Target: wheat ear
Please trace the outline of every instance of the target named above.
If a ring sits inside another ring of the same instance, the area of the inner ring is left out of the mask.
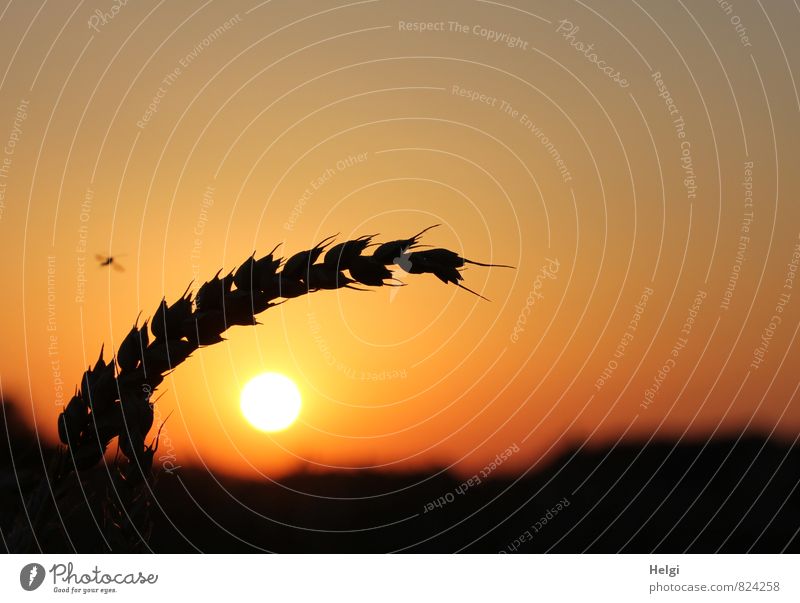
[[[249,257],[235,270],[220,278],[221,270],[192,295],[189,288],[172,305],[162,299],[151,319],[139,326],[138,318],[109,363],[105,362],[102,347],[97,361],[84,372],[79,386],[58,418],[58,435],[65,448],[60,451],[58,460],[28,505],[28,515],[35,524],[55,500],[70,474],[78,475],[100,464],[110,443],[116,438],[127,463],[106,467],[114,495],[101,500],[95,521],[104,534],[105,547],[134,549],[146,539],[149,523],[147,514],[153,458],[158,446],[158,435],[148,445],[145,441],[154,421],[152,394],[168,374],[200,347],[223,341],[223,333],[233,325],[255,326],[257,314],[287,300],[320,290],[373,288],[384,286],[402,286],[387,266],[396,265],[411,274],[432,274],[445,283],[452,283],[478,295],[460,284],[463,278],[460,272],[466,262],[480,265],[443,248],[418,251],[420,236],[436,224],[411,237],[378,244],[372,242],[374,235],[367,235],[331,246],[334,237],[326,238],[312,248],[285,259],[274,256],[278,246],[261,258]],[[32,549],[30,537],[19,549]],[[373,253],[365,256],[366,249],[375,246]]]

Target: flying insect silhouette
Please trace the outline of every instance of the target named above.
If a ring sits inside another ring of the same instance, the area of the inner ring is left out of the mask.
[[[126,270],[119,263],[116,259],[117,256],[110,256],[98,254],[95,254],[95,257],[98,262],[100,267],[110,266],[116,270],[120,272]]]

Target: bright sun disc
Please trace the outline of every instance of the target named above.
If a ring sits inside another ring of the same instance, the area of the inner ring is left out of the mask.
[[[263,373],[250,380],[243,389],[241,395],[241,408],[244,416],[253,426],[262,431],[279,431],[288,427],[295,421],[299,414],[301,406],[301,395],[295,383],[286,376],[276,373]]]

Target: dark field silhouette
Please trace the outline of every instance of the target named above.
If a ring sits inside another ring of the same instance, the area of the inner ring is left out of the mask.
[[[162,552],[454,552],[623,552],[627,553],[800,552],[800,450],[797,445],[754,436],[701,443],[624,443],[614,448],[565,452],[540,472],[521,478],[495,474],[478,484],[464,487],[465,477],[439,472],[406,474],[367,472],[297,474],[281,479],[281,485],[231,478],[184,466],[172,474],[161,471],[155,481],[149,545],[141,544],[136,550]],[[14,522],[26,521],[20,510],[19,482],[24,494],[30,492],[42,474],[40,451],[34,435],[14,418],[13,407],[5,406],[11,445],[0,448],[1,520],[4,547]],[[81,499],[60,508],[71,544],[55,517],[47,533],[37,535],[36,542],[46,552],[115,550],[113,543],[105,543]],[[83,487],[104,488],[106,479],[101,468],[92,470]],[[41,451],[46,460],[56,449],[44,446]],[[102,508],[94,513],[102,524]]]
[[[154,493],[153,468],[163,421],[151,438],[155,418],[153,393],[169,373],[201,348],[225,341],[223,335],[231,326],[258,326],[257,315],[294,298],[320,291],[350,288],[364,291],[385,286],[405,286],[388,267],[400,263],[409,274],[431,274],[483,298],[461,284],[464,265],[513,268],[508,265],[475,262],[443,248],[409,252],[420,245],[419,238],[437,223],[406,239],[372,243],[376,233],[341,242],[329,249],[338,235],[328,236],[312,247],[285,258],[274,255],[280,244],[256,261],[256,252],[221,278],[222,269],[192,292],[192,282],[178,300],[170,304],[163,297],[155,312],[140,325],[141,312],[108,362],[103,345],[95,363],[86,368],[75,391],[57,418],[57,430],[62,447],[45,455],[38,445],[39,471],[29,470],[14,459],[12,442],[9,446],[9,484],[14,485],[21,507],[8,509],[3,540],[6,550],[17,553],[60,549],[129,551],[152,550],[149,545],[153,525],[152,509],[162,509]],[[102,267],[116,264],[113,256],[96,256]],[[117,447],[113,463],[107,460],[113,442]],[[373,253],[363,253],[374,245]]]

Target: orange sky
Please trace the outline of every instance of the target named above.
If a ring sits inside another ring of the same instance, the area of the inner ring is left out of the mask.
[[[799,289],[788,275],[799,260],[798,180],[797,11],[789,2],[739,3],[733,8],[658,3],[515,7],[486,2],[130,3],[96,2],[82,4],[13,2],[1,13],[0,42],[6,70],[0,81],[0,234],[5,290],[0,299],[2,393],[31,409],[44,436],[54,438],[60,378],[67,397],[103,344],[117,346],[139,312],[150,316],[163,295],[175,300],[185,288],[280,242],[287,253],[307,248],[329,234],[407,236],[440,222],[423,240],[478,260],[514,264],[516,271],[470,267],[465,283],[493,300],[490,304],[428,276],[404,276],[410,286],[398,290],[321,292],[267,311],[257,328],[233,327],[226,343],[199,351],[163,383],[158,414],[175,411],[165,430],[165,450],[179,466],[201,461],[219,472],[276,475],[295,468],[452,466],[472,473],[511,445],[520,447],[505,466],[519,470],[564,444],[614,442],[623,437],[705,437],[756,429],[794,438],[800,419],[795,398]],[[305,400],[299,424],[279,434],[257,433],[241,417],[237,396],[245,381],[262,371],[280,371],[298,382]],[[120,253],[125,273],[99,269],[93,255]]]

